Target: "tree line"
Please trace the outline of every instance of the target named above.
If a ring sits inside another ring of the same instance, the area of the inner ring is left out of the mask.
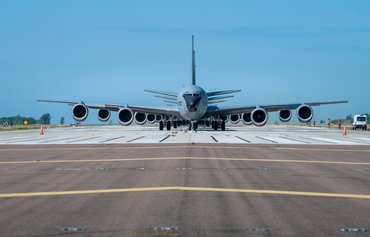
[[[26,120],[28,121],[28,124],[50,124],[51,118],[52,118],[50,114],[48,113],[44,113],[46,114],[41,115],[39,119],[36,119],[32,117],[25,117],[20,115],[9,117],[4,117],[0,118],[0,125],[4,125],[7,124],[11,126],[14,125],[23,125],[23,121]]]

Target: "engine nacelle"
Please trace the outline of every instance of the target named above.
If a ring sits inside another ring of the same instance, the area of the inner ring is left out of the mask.
[[[156,116],[153,114],[148,114],[147,117],[147,122],[150,124],[152,124],[156,122]]]
[[[126,108],[123,108],[119,110],[118,115],[118,120],[121,125],[127,126],[131,124],[134,118],[133,113],[130,109]]]
[[[79,122],[86,120],[89,111],[87,107],[83,104],[75,104],[72,109],[72,113],[74,120],[78,121]]]
[[[310,122],[312,120],[313,116],[313,111],[311,107],[311,106],[306,105],[302,104],[304,105],[299,106],[297,110],[297,116],[300,122],[305,123]]]
[[[103,122],[107,122],[109,119],[111,115],[110,111],[106,109],[99,109],[98,112],[98,117],[99,121]]]
[[[145,124],[147,120],[147,115],[144,113],[136,112],[134,116],[134,120],[136,124],[141,125]]]
[[[156,115],[156,122],[158,122],[162,121],[163,118],[162,115]]]
[[[229,121],[229,116],[225,115],[220,115],[220,119],[226,123]]]
[[[253,123],[251,119],[251,113],[243,113],[241,117],[242,117],[242,122],[246,125],[251,125]]]
[[[233,114],[229,116],[230,120],[230,121],[232,124],[236,124],[240,122],[240,115],[238,114]]]
[[[292,114],[290,110],[281,110],[279,113],[279,118],[281,122],[289,122],[291,120],[292,116]]]
[[[252,123],[256,126],[260,127],[265,125],[267,123],[268,119],[268,114],[264,109],[260,108],[257,108],[252,111],[251,116]]]

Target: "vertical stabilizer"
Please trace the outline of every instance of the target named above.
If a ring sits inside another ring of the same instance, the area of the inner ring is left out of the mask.
[[[195,63],[195,57],[194,42],[194,35],[192,35],[192,85],[196,85],[196,71],[195,71],[196,69],[195,66],[196,68]]]

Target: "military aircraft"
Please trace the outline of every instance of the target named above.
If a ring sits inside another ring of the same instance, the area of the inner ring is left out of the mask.
[[[242,107],[222,107],[217,105],[233,97],[233,94],[242,90],[227,90],[207,92],[201,87],[196,85],[196,72],[194,42],[194,36],[192,36],[192,76],[191,85],[185,87],[177,93],[171,92],[152,90],[144,90],[147,92],[155,94],[155,97],[162,98],[167,105],[175,105],[164,108],[116,104],[95,104],[73,101],[47,100],[37,100],[40,102],[63,103],[72,106],[72,116],[77,122],[81,122],[85,120],[89,113],[89,109],[98,109],[97,114],[98,118],[101,122],[105,122],[109,120],[111,116],[111,112],[117,112],[118,120],[121,125],[128,126],[134,121],[137,125],[142,125],[146,123],[159,123],[159,130],[163,130],[165,124],[167,130],[170,130],[172,125],[175,128],[182,124],[189,124],[189,130],[196,130],[199,124],[207,126],[211,125],[214,130],[225,130],[225,125],[229,120],[232,124],[236,124],[241,121],[246,125],[264,126],[268,122],[269,112],[279,112],[279,119],[283,122],[288,122],[292,118],[292,114],[291,110],[296,110],[298,119],[301,123],[307,123],[311,121],[313,117],[313,111],[312,106],[317,106],[327,104],[347,103],[349,101],[341,101],[302,103],[262,105],[258,106],[255,105]]]

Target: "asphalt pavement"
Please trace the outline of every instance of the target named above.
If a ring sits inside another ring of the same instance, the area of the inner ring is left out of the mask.
[[[308,236],[368,236],[370,228],[370,146],[278,145],[226,144],[136,144],[102,145],[0,145],[0,236]]]

